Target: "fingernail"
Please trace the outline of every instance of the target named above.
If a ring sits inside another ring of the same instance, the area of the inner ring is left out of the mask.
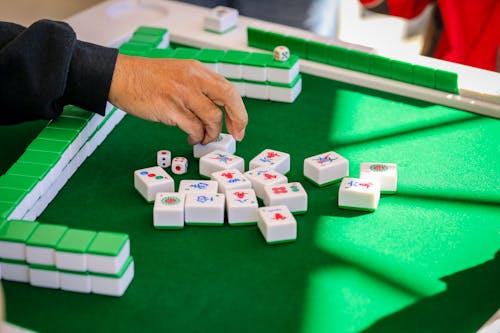
[[[245,135],[245,129],[242,129],[242,130],[235,134],[234,139],[237,141],[242,141]]]

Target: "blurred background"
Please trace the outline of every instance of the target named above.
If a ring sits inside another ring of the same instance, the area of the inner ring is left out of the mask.
[[[47,18],[61,20],[98,3],[102,2],[102,0],[14,0],[0,0],[0,20],[14,22],[24,25],[29,25],[35,21],[42,18]]]
[[[239,9],[241,15],[248,16],[302,28],[327,37],[336,37],[344,41],[363,45],[390,52],[407,53],[425,53],[425,40],[429,30],[429,25],[432,8],[428,7],[421,16],[411,21],[370,12],[360,7],[358,0],[254,0],[250,1],[240,0],[183,0],[187,2],[210,7],[218,5],[225,5]],[[15,22],[26,26],[41,18],[62,20],[103,1],[102,0],[0,0],[0,21],[6,21]],[[123,0],[133,2],[140,2],[140,0]]]

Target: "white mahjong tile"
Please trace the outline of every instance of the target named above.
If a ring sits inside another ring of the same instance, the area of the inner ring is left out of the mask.
[[[156,196],[153,212],[153,224],[155,228],[163,229],[172,228],[184,228],[184,217],[185,193],[175,193],[159,192]]]
[[[123,233],[101,231],[97,233],[96,237],[92,241],[86,252],[87,252],[87,265],[88,271],[92,273],[111,274],[117,274],[122,269],[124,264],[130,256],[130,240],[128,235]]]
[[[376,180],[356,178],[344,178],[341,183],[339,189],[338,202],[339,208],[359,210],[372,211],[377,209],[380,197],[380,183]]]
[[[300,61],[298,61],[289,69],[280,68],[272,67],[268,67],[267,72],[267,80],[271,82],[281,83],[285,84],[289,84],[293,82],[296,77],[299,73],[300,69]]]
[[[224,193],[229,190],[251,188],[252,184],[249,179],[242,174],[239,170],[233,169],[224,170],[215,172],[211,174],[211,178],[218,183],[218,193]]]
[[[225,198],[224,194],[200,193],[186,193],[185,210],[185,223],[192,225],[222,225],[224,222],[224,216]]]
[[[236,64],[220,62],[219,65],[218,69],[218,73],[228,79],[238,79],[238,80],[242,79],[243,72],[241,64]]]
[[[18,261],[26,261],[26,243],[37,228],[39,224],[38,222],[32,222],[20,220],[12,220],[4,223],[0,229],[0,258]]]
[[[156,193],[161,192],[174,192],[174,181],[171,176],[167,174],[168,173],[159,166],[137,170],[134,173],[134,185],[138,192],[149,202],[153,202],[155,198]]]
[[[264,195],[264,187],[267,185],[271,185],[284,184],[288,182],[288,178],[282,174],[269,167],[260,167],[246,172],[244,175],[249,179],[252,184],[252,188],[255,190],[257,197],[262,199]]]
[[[60,279],[60,288],[63,290],[84,293],[91,293],[91,277],[89,273],[85,272],[60,271],[59,277]]]
[[[34,286],[47,288],[58,289],[60,288],[60,274],[58,270],[53,267],[46,267],[39,265],[33,265],[35,266],[30,266],[29,270],[29,274],[30,284]]]
[[[249,98],[268,100],[269,98],[269,85],[268,85],[264,83],[255,83],[245,82],[245,96]]]
[[[135,274],[134,261],[131,255],[124,264],[122,268],[119,273],[114,275],[98,274],[91,274],[91,285],[92,293],[105,295],[116,296],[122,296],[125,292],[130,284]]]
[[[381,193],[393,193],[397,191],[397,165],[393,163],[382,163],[366,162],[360,164],[360,178],[378,180],[381,186]]]
[[[294,217],[287,207],[283,205],[276,206],[262,207],[258,209],[258,227],[268,244],[287,242],[296,240],[297,236],[297,224]]]
[[[87,271],[87,255],[85,254],[74,253],[61,251],[56,251],[56,266],[61,269],[64,269],[78,271]]]
[[[234,154],[236,150],[236,142],[234,138],[229,134],[221,133],[218,138],[214,141],[205,145],[201,144],[197,144],[193,146],[193,154],[195,158],[199,158],[207,154],[216,150],[220,150],[225,151],[230,154]]]
[[[259,154],[250,161],[249,170],[261,167],[268,167],[273,169],[285,175],[290,169],[290,155],[287,153],[274,150],[270,149],[266,149]]]
[[[218,183],[214,180],[181,180],[179,184],[178,193],[182,193],[203,192],[216,193],[218,192]]]
[[[201,157],[199,163],[199,172],[202,177],[210,178],[211,174],[217,171],[231,169],[236,169],[243,173],[244,169],[244,159],[240,157],[236,156],[220,150],[217,150],[212,152]]]
[[[5,280],[21,282],[25,282],[25,283],[29,282],[29,266],[23,261],[5,260],[1,260],[0,264],[2,275],[2,279]]]
[[[324,153],[309,157],[304,160],[304,176],[313,183],[318,186],[324,186],[332,184],[339,181],[343,178],[348,176],[349,172],[349,162],[347,159],[333,151],[329,151]]]
[[[254,189],[235,189],[226,191],[226,206],[228,218],[228,223],[231,225],[241,225],[256,224],[257,220],[257,214],[258,204]]]
[[[266,82],[267,80],[267,68],[266,66],[262,66],[242,65],[242,78],[245,80],[261,82]]]
[[[264,190],[264,194],[263,201],[266,206],[272,206],[283,205],[287,206],[292,213],[297,214],[302,214],[307,212],[308,204],[308,198],[307,193],[299,182],[294,182],[290,183],[276,185],[269,185],[265,186]]]
[[[269,85],[268,91],[269,95],[269,100],[274,101],[288,103],[293,103],[298,96],[301,92],[302,88],[302,80],[300,77],[297,82],[291,87],[285,87],[273,85]]]
[[[204,29],[216,32],[221,33],[225,32],[235,26],[236,26],[239,14],[237,9],[232,8],[223,6],[217,6],[212,8],[208,14],[204,18]]]

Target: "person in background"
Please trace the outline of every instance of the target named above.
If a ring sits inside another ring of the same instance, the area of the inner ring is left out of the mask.
[[[500,0],[482,0],[478,1],[464,0],[359,0],[363,6],[376,12],[397,16],[408,19],[416,18],[428,5],[433,3],[437,4],[434,17],[436,32],[434,45],[431,56],[453,62],[493,71],[499,71],[500,67]]]
[[[250,1],[242,0],[181,0],[181,2],[189,3],[210,8],[217,6],[225,6],[237,9],[240,15],[245,16],[307,30],[326,37],[335,37],[337,26],[337,13],[340,0],[254,0]]]

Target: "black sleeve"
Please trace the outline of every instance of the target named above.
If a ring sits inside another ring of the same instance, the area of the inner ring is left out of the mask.
[[[75,33],[67,23],[45,20],[41,20],[27,28],[11,23],[0,22],[0,124],[11,124],[38,119],[52,119],[60,115],[64,106],[68,104],[72,104],[103,115],[107,101],[118,50],[88,43],[77,40]]]

